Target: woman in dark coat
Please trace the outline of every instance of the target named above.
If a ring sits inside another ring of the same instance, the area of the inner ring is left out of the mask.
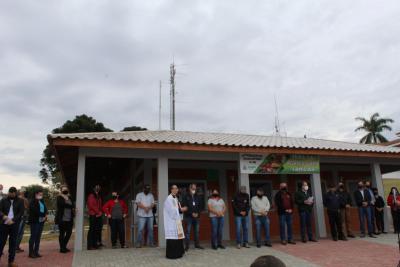
[[[61,186],[61,194],[57,198],[57,209],[56,213],[55,222],[59,227],[59,244],[61,253],[66,253],[71,251],[67,247],[67,245],[71,236],[73,227],[73,220],[75,213],[75,207],[73,202],[69,194],[69,190],[67,186]]]
[[[29,214],[28,223],[30,226],[31,233],[29,241],[29,258],[36,258],[41,257],[39,251],[40,241],[43,229],[44,224],[47,219],[47,208],[43,200],[43,190],[40,189],[35,192],[34,197],[31,201],[29,207]]]

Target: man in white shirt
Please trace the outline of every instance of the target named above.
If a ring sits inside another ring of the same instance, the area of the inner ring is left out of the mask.
[[[270,247],[271,247],[270,234],[270,222],[268,217],[268,213],[270,209],[270,203],[268,199],[264,194],[263,188],[258,188],[256,196],[253,196],[251,200],[251,206],[255,220],[256,226],[256,231],[257,247],[260,248],[261,246],[261,229],[263,226],[265,233],[265,240],[264,245]]]
[[[142,245],[143,234],[145,226],[147,225],[147,233],[149,242],[149,246],[154,246],[153,235],[153,208],[155,204],[154,197],[150,190],[150,185],[145,185],[142,192],[137,194],[136,199],[137,208],[138,228],[137,246],[139,249]]]

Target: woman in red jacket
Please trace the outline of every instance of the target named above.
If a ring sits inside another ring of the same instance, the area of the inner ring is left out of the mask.
[[[388,196],[387,200],[387,204],[390,205],[393,222],[395,233],[398,233],[400,230],[400,224],[399,226],[400,220],[400,195],[398,190],[396,187],[392,187]]]
[[[107,203],[103,206],[103,210],[107,217],[111,228],[111,234],[112,248],[116,248],[117,239],[119,239],[122,248],[126,248],[125,243],[125,229],[124,220],[127,216],[128,210],[126,203],[122,200],[120,200],[117,192],[112,192],[112,199],[106,202]]]

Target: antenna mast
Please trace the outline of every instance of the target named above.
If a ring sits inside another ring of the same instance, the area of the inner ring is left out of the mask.
[[[280,133],[280,128],[279,115],[277,103],[276,96],[274,93],[275,112],[275,125],[274,123],[275,133],[278,136],[282,135]]]
[[[161,119],[162,103],[161,98],[162,98],[161,94],[162,90],[161,91],[162,85],[162,83],[160,79],[159,86],[159,127],[158,127],[160,131],[161,129]]]
[[[175,77],[176,71],[174,61],[170,66],[170,96],[171,100],[170,107],[170,126],[171,130],[175,130]]]

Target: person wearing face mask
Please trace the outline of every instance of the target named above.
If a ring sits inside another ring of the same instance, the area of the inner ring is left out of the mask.
[[[270,209],[270,203],[268,199],[264,194],[264,190],[261,187],[257,189],[256,196],[253,196],[251,200],[251,206],[253,213],[255,221],[256,227],[256,233],[257,247],[260,248],[261,246],[261,228],[264,228],[265,235],[265,239],[264,244],[266,246],[271,247],[270,232],[270,221],[268,217],[268,213]]]
[[[39,254],[40,242],[44,224],[47,219],[47,212],[48,214],[47,208],[43,199],[43,189],[38,189],[34,194],[34,199],[31,200],[29,208],[29,217],[28,222],[30,226],[31,233],[29,241],[29,258],[38,258],[42,256]]]
[[[102,224],[103,226],[102,219],[102,199],[100,195],[101,188],[99,184],[96,184],[93,188],[93,192],[90,193],[87,200],[87,209],[89,216],[89,229],[87,237],[87,249],[90,250],[97,249],[101,246]]]
[[[366,181],[365,183],[365,187],[369,194],[371,198],[370,207],[371,219],[372,229],[373,227],[373,232],[376,236],[378,234],[376,230],[375,217],[375,208],[376,200],[373,192],[371,187],[371,183],[370,181]]]
[[[222,240],[224,221],[224,215],[226,210],[225,201],[221,198],[217,189],[214,189],[211,196],[208,201],[208,208],[212,229],[212,239],[211,241],[212,249],[217,250],[218,248],[225,249],[225,248],[222,244]]]
[[[354,193],[355,200],[358,207],[359,220],[360,224],[360,233],[361,233],[360,237],[364,238],[365,236],[365,218],[367,222],[368,232],[369,237],[373,238],[377,238],[373,235],[373,229],[371,219],[371,208],[370,210],[371,202],[371,197],[369,192],[364,186],[364,185],[363,181],[359,181],[358,184],[358,189]]]
[[[153,209],[155,205],[154,197],[150,190],[150,185],[144,185],[143,192],[138,193],[136,197],[137,210],[138,224],[138,234],[136,243],[136,247],[138,248],[142,247],[143,232],[147,225],[148,246],[154,246],[153,229],[154,218],[153,213]]]
[[[200,249],[204,249],[199,243],[199,238],[200,218],[200,214],[203,209],[203,205],[201,200],[196,191],[197,189],[196,184],[190,184],[188,192],[184,197],[183,195],[182,207],[185,208],[186,206],[186,211],[183,213],[184,217],[184,221],[186,225],[186,229],[185,236],[186,236],[185,243],[185,250],[187,251],[189,250],[190,236],[192,225],[193,227],[195,248]]]
[[[3,254],[3,251],[8,238],[9,242],[8,266],[13,267],[18,266],[15,262],[16,246],[16,242],[18,231],[18,227],[23,215],[24,211],[24,204],[22,200],[17,197],[17,191],[15,187],[10,187],[7,197],[0,200],[0,259]]]
[[[280,183],[280,189],[275,195],[274,201],[276,206],[277,206],[277,210],[279,218],[280,234],[281,244],[286,245],[287,243],[292,244],[297,244],[293,241],[292,228],[293,221],[292,214],[293,214],[294,202],[292,196],[288,191],[286,183]],[[287,231],[287,236],[286,234]]]
[[[127,206],[124,200],[120,199],[119,194],[115,190],[112,194],[112,199],[108,200],[104,206],[103,205],[103,210],[108,219],[111,230],[111,235],[112,249],[118,248],[116,246],[117,240],[118,238],[120,242],[121,248],[126,248],[125,243],[125,227],[124,220],[127,216],[128,210]]]
[[[57,207],[55,219],[55,223],[59,226],[59,239],[60,253],[66,253],[71,251],[67,247],[67,245],[71,236],[73,227],[73,220],[75,213],[75,206],[69,194],[69,190],[67,186],[63,185],[61,188],[61,194],[56,198]]]
[[[24,252],[24,250],[20,247],[21,241],[22,241],[25,229],[25,225],[28,219],[28,216],[29,202],[27,198],[27,192],[24,190],[26,189],[21,189],[18,193],[18,198],[22,200],[24,204],[24,213],[20,221],[20,223],[18,229],[18,234],[16,242],[16,252],[19,253]]]
[[[350,212],[352,203],[352,199],[350,194],[345,190],[345,186],[341,181],[338,186],[338,190],[337,191],[342,200],[343,200],[341,204],[340,211],[340,216],[342,223],[342,227],[343,233],[346,228],[347,236],[347,237],[354,238],[356,237],[353,233],[351,225],[351,221]]]
[[[393,223],[394,234],[395,233],[396,234],[400,232],[400,195],[398,190],[397,187],[392,187],[388,196],[387,200],[387,204],[390,206]]]
[[[238,250],[242,246],[246,248],[251,248],[248,244],[248,235],[249,219],[250,203],[250,199],[249,195],[246,191],[246,186],[240,186],[239,193],[233,198],[232,203],[234,213],[235,217],[236,231],[236,240]]]
[[[164,218],[164,230],[166,242],[166,258],[171,259],[176,259],[180,258],[185,254],[184,245],[183,241],[185,237],[180,214],[180,204],[177,195],[180,189],[175,185],[170,186],[170,194],[164,202],[163,210]]]
[[[378,189],[376,188],[372,188],[373,193],[376,201],[375,204],[375,220],[378,234],[382,233],[385,234],[387,233],[384,228],[384,212],[385,204],[384,200],[378,193]]]
[[[309,192],[309,187],[307,182],[303,180],[300,190],[295,193],[295,203],[297,204],[300,218],[300,222],[301,238],[303,243],[307,243],[306,234],[307,230],[307,236],[309,241],[314,242],[318,242],[314,238],[312,232],[312,211],[314,202],[313,198]]]
[[[340,210],[340,206],[344,205],[344,200],[336,190],[336,187],[333,185],[328,185],[328,192],[324,195],[323,202],[324,206],[327,208],[327,212],[331,231],[332,240],[337,241],[339,240],[348,241],[343,232]]]

